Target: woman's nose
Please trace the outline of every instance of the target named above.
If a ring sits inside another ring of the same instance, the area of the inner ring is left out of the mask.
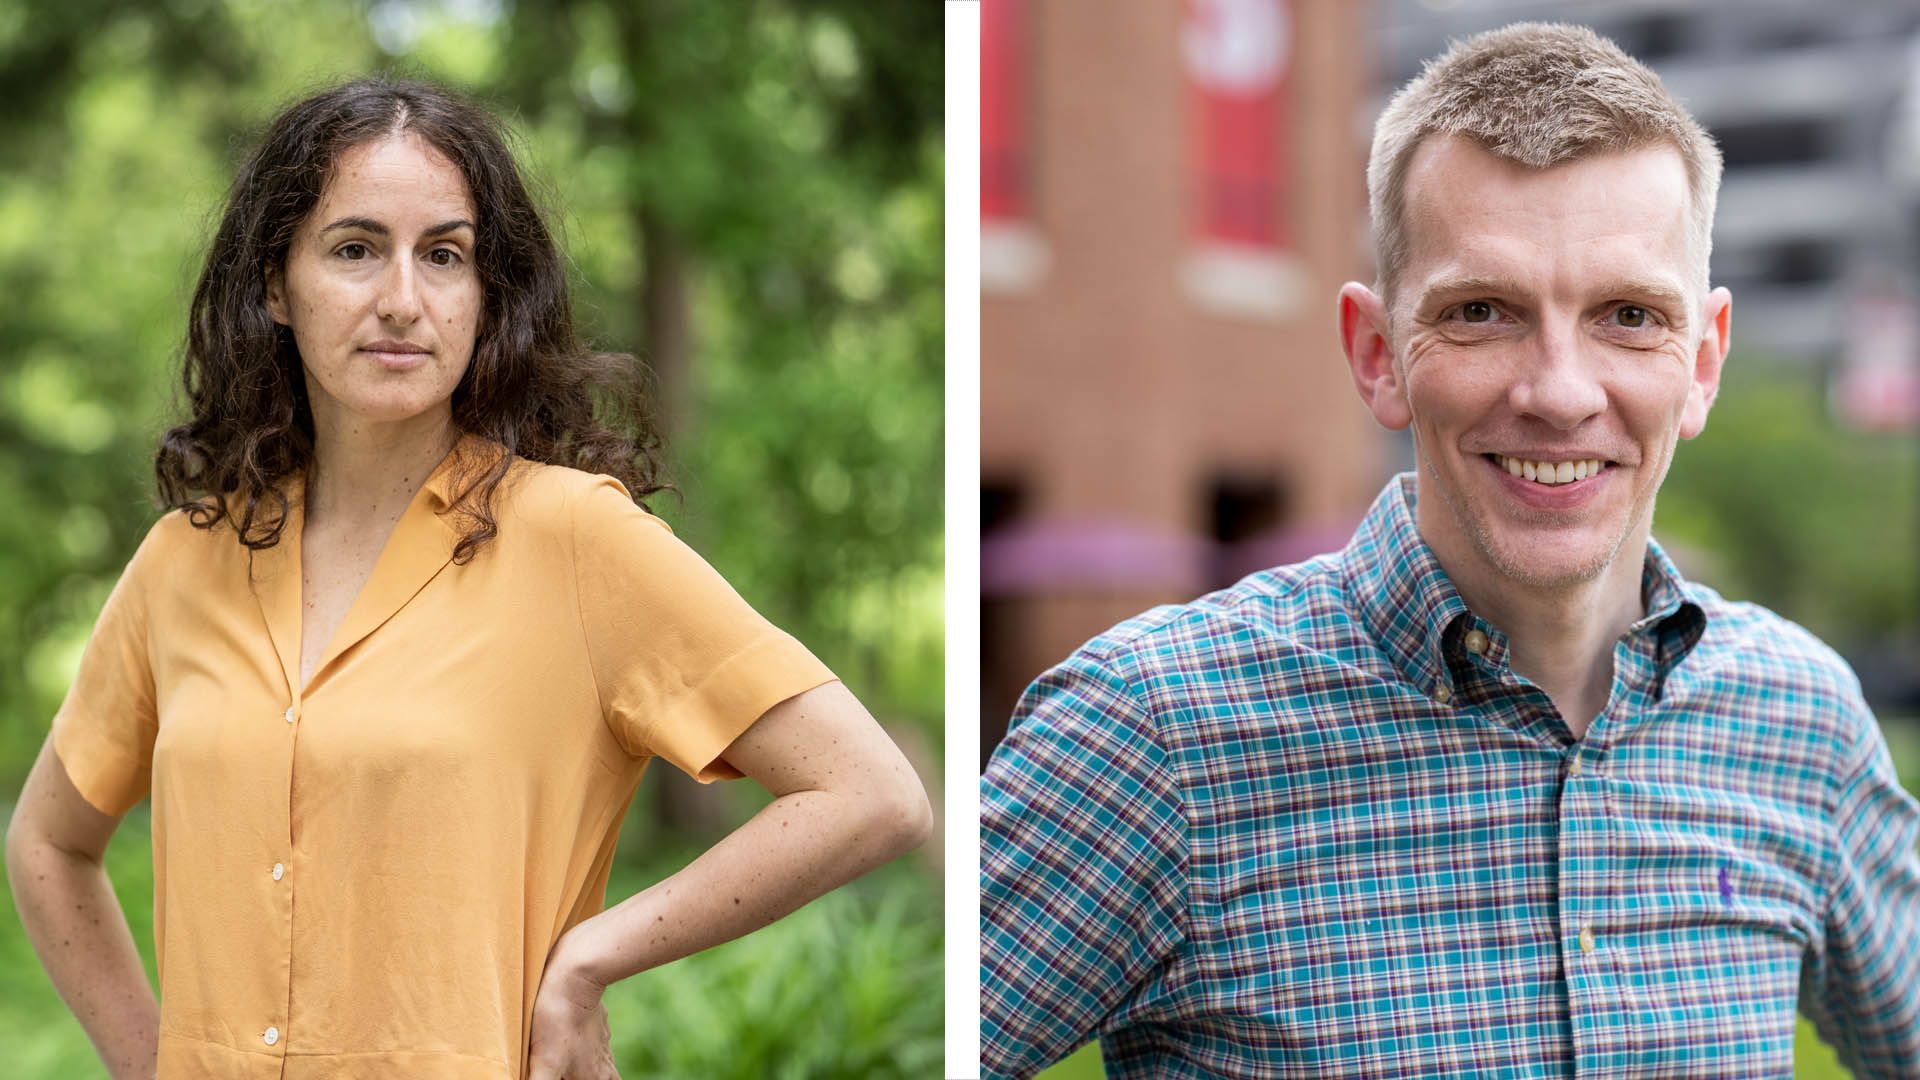
[[[397,258],[382,278],[375,311],[381,319],[404,325],[409,324],[418,317],[420,310],[415,273],[410,260]]]

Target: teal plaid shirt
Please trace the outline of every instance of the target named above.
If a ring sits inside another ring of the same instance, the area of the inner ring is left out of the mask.
[[[1655,545],[1642,574],[1646,614],[1616,644],[1611,700],[1577,742],[1543,691],[1508,667],[1508,639],[1468,609],[1415,530],[1411,476],[1389,483],[1343,552],[1260,574],[1189,605],[1155,609],[1096,638],[1029,688],[982,781],[982,1060],[987,1076],[1026,1076],[1098,1036],[1112,1077],[1790,1077],[1796,1009],[1808,1014],[1858,1076],[1920,1078],[1920,805],[1899,787],[1883,738],[1845,662],[1796,624],[1684,581]]]

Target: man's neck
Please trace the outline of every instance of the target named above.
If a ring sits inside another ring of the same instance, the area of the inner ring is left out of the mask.
[[[320,423],[316,416],[315,452],[309,471],[304,510],[308,527],[320,520],[329,530],[371,527],[397,519],[457,441],[459,433],[448,418],[421,417],[404,423],[374,426]]]
[[[1643,526],[1627,539],[1605,570],[1590,580],[1552,588],[1532,587],[1499,572],[1475,551],[1452,552],[1427,541],[1468,608],[1507,635],[1510,667],[1546,691],[1574,736],[1582,739],[1589,724],[1605,706],[1611,693],[1614,646],[1631,625],[1645,614],[1641,583],[1648,536]],[[1421,528],[1423,538],[1433,533]]]

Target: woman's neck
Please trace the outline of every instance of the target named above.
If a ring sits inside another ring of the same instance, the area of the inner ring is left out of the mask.
[[[316,425],[315,450],[308,472],[304,511],[308,526],[318,520],[332,527],[353,527],[397,520],[433,471],[458,442],[459,432],[447,414],[434,417],[420,417],[403,423],[376,425]]]

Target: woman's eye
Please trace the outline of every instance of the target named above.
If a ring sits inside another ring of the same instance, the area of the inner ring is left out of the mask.
[[[449,267],[457,265],[461,260],[459,253],[451,249],[442,248],[431,251],[428,256],[433,265],[440,267]]]
[[[358,261],[369,251],[364,244],[353,242],[341,246],[336,252],[337,255],[350,261]]]
[[[1495,310],[1490,302],[1479,300],[1463,303],[1459,310],[1459,316],[1462,321],[1468,323],[1483,323],[1492,321],[1495,316]]]

